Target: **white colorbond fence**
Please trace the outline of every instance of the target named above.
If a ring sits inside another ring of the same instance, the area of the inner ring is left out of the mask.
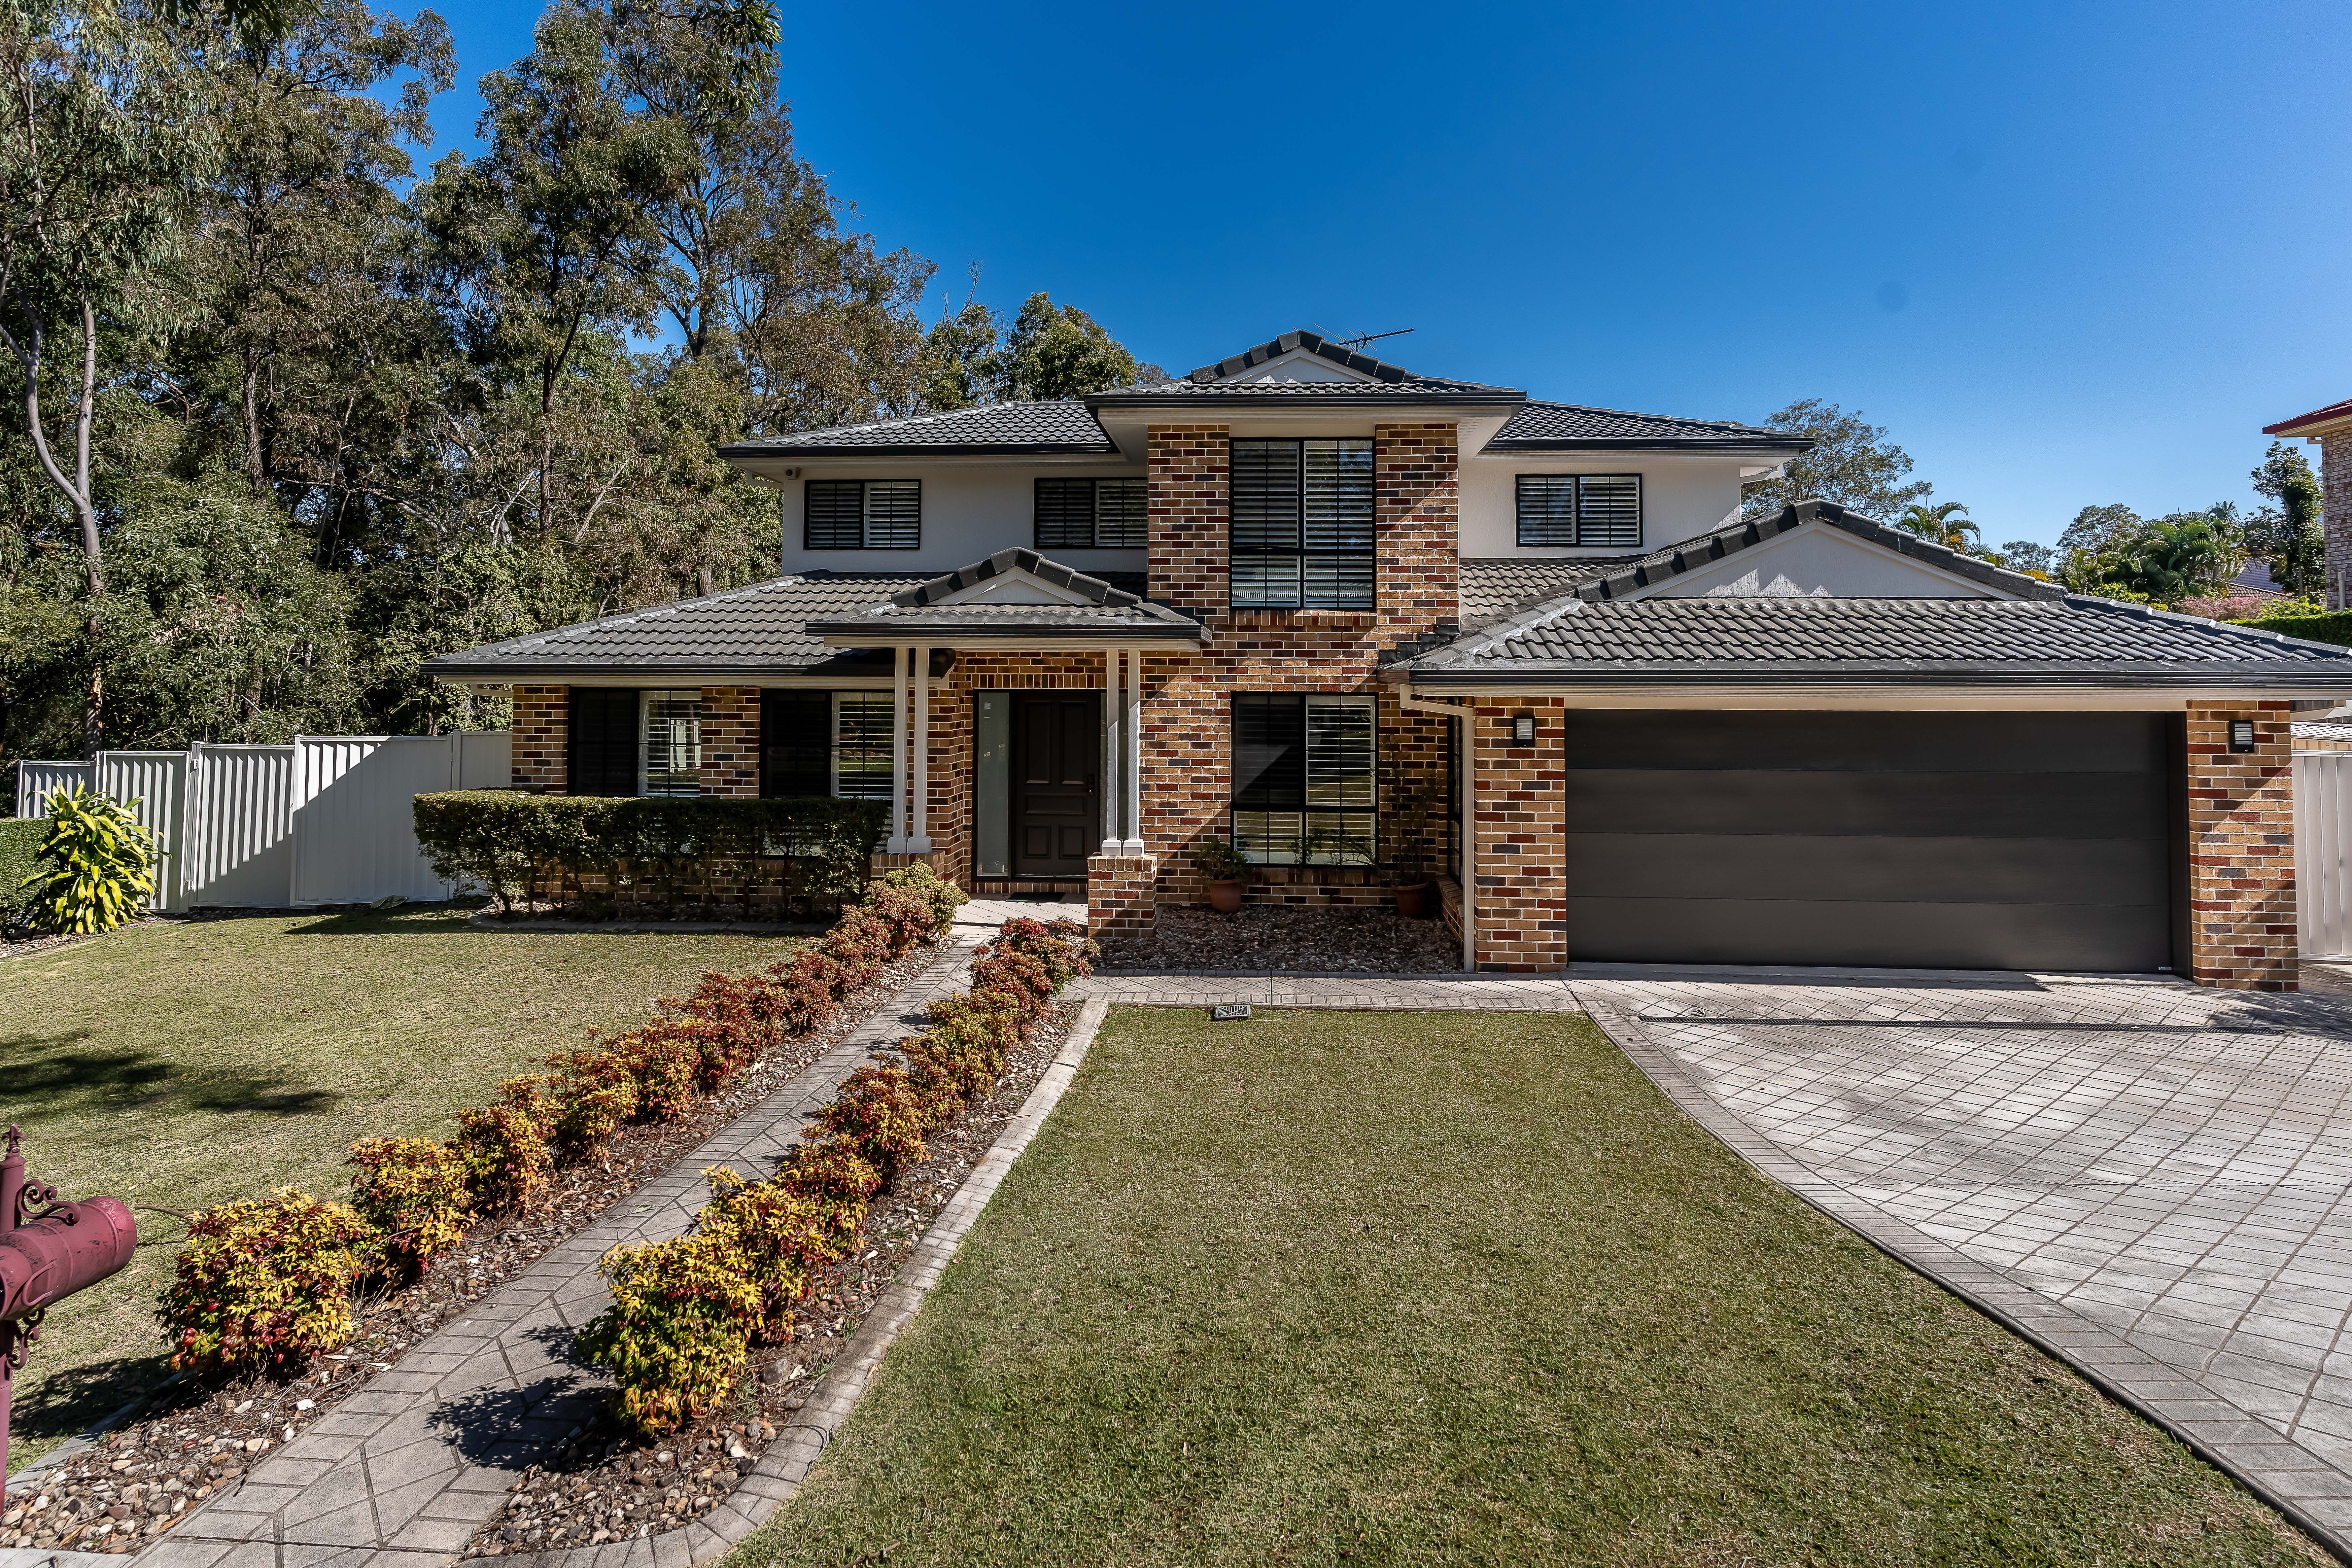
[[[2299,949],[2301,956],[2317,959],[2352,959],[2352,751],[2296,752],[2293,758]]]
[[[107,752],[92,763],[25,762],[19,765],[17,816],[39,816],[41,797],[55,788],[91,783],[116,800],[139,802],[134,812],[169,854],[152,908],[281,908],[370,902],[393,894],[418,901],[445,899],[457,890],[434,873],[414,837],[413,801],[420,794],[459,788],[503,787],[509,780],[510,736],[505,731],[467,731],[438,737],[306,737],[283,745],[196,744],[187,752]]]

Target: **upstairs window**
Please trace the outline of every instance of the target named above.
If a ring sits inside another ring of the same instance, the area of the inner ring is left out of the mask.
[[[1638,548],[1642,542],[1642,477],[1638,474],[1570,475],[1522,475],[1517,476],[1517,543],[1524,547],[1584,547]]]
[[[1235,439],[1230,443],[1230,604],[1233,608],[1374,608],[1373,442],[1366,437],[1295,440]]]
[[[807,550],[915,549],[919,547],[921,500],[920,479],[805,480],[803,546]]]
[[[1136,479],[1042,478],[1035,480],[1034,547],[1041,551],[1055,548],[1142,548],[1146,543],[1146,496],[1144,480]]]
[[[771,798],[833,797],[888,801],[892,769],[890,692],[770,689],[762,693],[762,795]]]
[[[1375,707],[1371,697],[1237,693],[1233,700],[1233,842],[1251,861],[1276,865],[1369,865],[1377,859]]]

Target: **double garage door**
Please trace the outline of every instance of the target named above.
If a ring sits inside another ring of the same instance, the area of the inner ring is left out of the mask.
[[[2148,714],[1850,713],[1570,710],[1567,721],[1567,951],[1578,961],[2151,972],[2173,965],[2175,831],[2172,721]]]

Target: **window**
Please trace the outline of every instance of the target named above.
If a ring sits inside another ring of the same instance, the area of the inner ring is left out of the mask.
[[[834,797],[889,800],[892,756],[889,692],[767,689],[761,696],[762,795],[771,798]]]
[[[804,549],[914,549],[919,546],[921,500],[920,479],[835,480],[812,479],[805,481]]]
[[[1236,693],[1233,699],[1234,844],[1255,863],[1280,865],[1370,865],[1377,859],[1375,707],[1371,697]]]
[[[1041,551],[1055,548],[1142,548],[1146,542],[1145,482],[1139,479],[1041,478],[1035,481],[1034,546]]]
[[[690,689],[652,690],[639,692],[642,746],[637,794],[653,798],[699,795],[699,689]]]
[[[1517,476],[1517,543],[1524,547],[1639,547],[1642,542],[1642,476],[1638,474],[1580,475],[1522,475]]]
[[[639,693],[636,689],[573,687],[569,691],[567,791],[575,796],[633,797],[638,791]]]
[[[1230,604],[1234,609],[1305,607],[1369,609],[1374,606],[1373,442],[1365,437],[1297,440],[1235,439],[1231,442],[1230,494],[1231,521]]]

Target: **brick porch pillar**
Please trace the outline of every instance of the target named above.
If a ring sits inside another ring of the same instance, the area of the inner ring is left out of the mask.
[[[2297,989],[2297,931],[2290,705],[2283,701],[2237,704],[2195,701],[2189,706],[2186,743],[2189,825],[2191,979],[2219,988],[2278,991]],[[2254,750],[2232,753],[2228,736],[2233,719],[2252,721]]]
[[[515,686],[511,690],[511,723],[510,783],[514,789],[539,794],[563,794],[568,792],[568,747],[569,687]]]

